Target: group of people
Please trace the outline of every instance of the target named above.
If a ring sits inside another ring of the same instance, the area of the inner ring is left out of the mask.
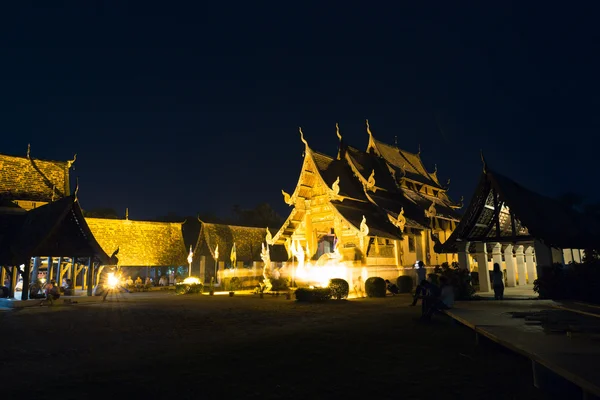
[[[425,266],[423,261],[418,261],[415,266],[418,284],[416,288],[411,306],[415,306],[420,298],[422,301],[422,319],[430,319],[434,312],[452,308],[454,304],[454,289],[446,276],[439,277],[439,286],[435,281],[436,274],[431,274],[427,275]],[[392,283],[388,280],[385,280],[388,290],[392,295],[399,294],[399,289],[397,285]]]

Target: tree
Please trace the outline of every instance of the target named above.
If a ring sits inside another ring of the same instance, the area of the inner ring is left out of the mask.
[[[263,227],[278,228],[283,224],[284,220],[268,203],[261,203],[252,209],[242,209],[239,205],[235,205],[232,209],[236,224],[244,226]]]

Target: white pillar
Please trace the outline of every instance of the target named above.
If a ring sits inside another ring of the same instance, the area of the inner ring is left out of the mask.
[[[492,252],[492,256],[493,264],[498,264],[500,268],[501,272],[503,270],[502,265],[503,267],[502,258],[502,246],[500,243],[496,243],[493,248]]]
[[[488,256],[487,252],[486,243],[476,243],[476,257],[478,265],[479,276],[480,292],[491,292],[491,285],[489,273]]]
[[[525,251],[525,261],[527,270],[528,284],[532,284],[535,279],[535,272],[536,268],[534,260],[534,247],[529,245]]]
[[[458,252],[458,260],[460,268],[465,269],[468,271],[471,271],[471,265],[469,251],[470,242],[459,242],[458,244],[457,242]]]
[[[504,251],[504,255],[507,273],[507,287],[515,287],[516,283],[515,266],[513,254],[513,246],[509,244]]]
[[[518,280],[518,284],[521,286],[526,284],[526,268],[524,254],[524,245],[517,245],[515,251],[517,268]]]

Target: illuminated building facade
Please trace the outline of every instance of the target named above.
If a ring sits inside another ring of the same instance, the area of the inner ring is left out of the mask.
[[[305,146],[303,163],[298,181],[291,193],[283,192],[284,200],[291,208],[290,214],[281,228],[273,237],[273,244],[284,244],[291,254],[300,250],[305,254],[300,256],[317,262],[335,252],[339,253],[342,261],[357,266],[376,267],[380,276],[396,277],[403,267],[412,267],[416,261],[423,260],[428,266],[458,259],[455,254],[435,254],[432,235],[445,241],[450,235],[461,217],[457,211],[462,206],[455,203],[447,196],[447,187],[440,184],[436,171],[428,172],[424,166],[419,153],[411,153],[375,139],[367,122],[368,145],[365,152],[347,144],[338,129],[339,146],[337,156],[332,156],[318,152],[310,147],[301,130],[300,137]]]

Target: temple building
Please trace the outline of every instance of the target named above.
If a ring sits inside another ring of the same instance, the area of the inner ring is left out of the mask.
[[[598,247],[598,228],[591,219],[585,220],[582,214],[564,205],[557,200],[536,193],[489,168],[482,157],[484,168],[477,187],[461,222],[446,241],[436,239],[435,250],[440,253],[458,253],[460,267],[479,272],[480,292],[487,292],[491,290],[489,274],[482,274],[482,265],[487,270],[493,270],[493,263],[498,263],[506,273],[506,284],[510,287],[527,284],[532,285],[539,273],[538,266],[548,266],[555,263],[581,262],[584,254],[582,249]]]
[[[77,187],[72,194],[70,188],[69,171],[75,159],[68,161],[56,161],[42,160],[32,157],[28,146],[26,157],[0,155],[0,280],[2,285],[8,288],[8,297],[15,297],[15,292],[21,291],[21,299],[28,299],[30,283],[52,279],[61,282],[63,278],[71,279],[76,287],[80,285],[91,294],[99,265],[115,262],[116,258],[111,258],[100,247],[91,233],[86,223],[77,198]]]
[[[178,274],[187,276],[188,264],[186,258],[188,254],[185,247],[182,231],[182,223],[170,222],[140,221],[130,220],[127,212],[125,219],[86,218],[87,224],[102,248],[107,252],[112,252],[118,249],[118,266],[123,269],[124,276],[130,275],[134,280],[136,276],[153,278],[156,282],[161,276]]]
[[[208,223],[201,221],[201,230],[193,254],[192,270],[194,275],[203,278],[205,283],[210,283],[213,278],[215,283],[219,284],[224,276],[236,274],[257,278],[263,275],[262,269],[264,265],[261,254],[265,247],[266,243],[271,241],[272,235],[277,234],[274,229]],[[268,267],[278,270],[284,268],[290,256],[283,245],[268,246],[272,264]],[[238,270],[233,272],[234,267]]]
[[[447,194],[447,187],[439,183],[436,169],[429,173],[424,166],[419,153],[412,153],[375,139],[367,122],[368,143],[365,152],[344,142],[338,127],[337,134],[339,143],[337,155],[331,156],[312,149],[300,129],[301,139],[305,146],[304,159],[297,184],[291,194],[283,191],[284,200],[291,208],[290,214],[281,228],[273,237],[273,244],[283,244],[290,253],[296,254],[301,250],[300,258],[316,261],[331,257],[331,253],[337,252],[344,263],[368,268],[364,275],[371,275],[370,268],[380,276],[396,277],[406,267],[411,267],[420,259],[430,266],[457,259],[455,254],[435,254],[432,236],[444,241],[450,236],[460,219],[458,211],[461,206],[450,199]]]

